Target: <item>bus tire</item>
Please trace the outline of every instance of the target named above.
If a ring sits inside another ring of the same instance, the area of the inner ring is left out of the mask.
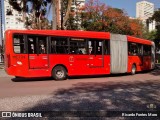
[[[55,66],[57,67],[53,68],[52,73],[52,77],[56,80],[65,80],[67,77],[67,71],[64,67],[59,65],[60,66]]]
[[[133,76],[136,72],[136,66],[137,65],[133,64],[131,69],[131,73]]]

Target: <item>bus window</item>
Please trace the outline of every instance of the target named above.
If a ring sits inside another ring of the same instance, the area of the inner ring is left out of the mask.
[[[28,53],[31,54],[46,54],[47,52],[47,37],[45,36],[27,36],[28,44]]]
[[[147,45],[143,45],[143,55],[147,56],[151,56],[151,46]]]
[[[52,36],[51,43],[51,53],[56,53],[56,40],[52,39],[54,38]]]
[[[51,37],[51,53],[62,54],[68,54],[69,53],[68,48],[68,38],[64,37]]]
[[[15,34],[13,37],[14,43],[14,52],[17,53],[26,53],[25,44],[24,39],[24,35]]]
[[[95,41],[96,43],[96,55],[102,55],[102,41]]]
[[[129,41],[128,46],[128,55],[142,55],[142,45],[137,43],[130,43]]]
[[[93,55],[94,53],[95,55],[94,51],[95,47],[94,42],[93,40],[89,40],[88,43],[89,54]]]
[[[38,39],[39,53],[42,54],[46,54],[47,52],[47,37],[43,36],[39,36]]]
[[[138,44],[138,55],[143,55],[143,48],[142,44]]]
[[[37,47],[36,42],[36,36],[29,36],[27,37],[28,41],[28,53],[31,54],[38,54],[36,47]]]
[[[86,45],[86,40],[85,39],[75,38],[71,38],[70,41],[70,53],[73,54],[87,54]]]
[[[110,54],[110,50],[109,41],[107,40],[103,41],[105,42],[104,47],[104,53],[105,55],[109,55]]]
[[[103,42],[99,40],[89,40],[88,43],[89,54],[93,55],[94,54],[98,55],[102,55],[102,51],[103,47],[101,46],[103,46]]]

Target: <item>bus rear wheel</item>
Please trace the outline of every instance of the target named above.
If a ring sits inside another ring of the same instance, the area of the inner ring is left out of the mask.
[[[62,66],[55,66],[57,67],[53,68],[52,73],[52,77],[56,80],[65,80],[67,77],[67,70]]]
[[[136,65],[134,64],[132,66],[131,73],[133,76],[136,72]]]

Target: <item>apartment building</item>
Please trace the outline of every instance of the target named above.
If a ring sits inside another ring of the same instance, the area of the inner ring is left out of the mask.
[[[141,1],[136,3],[136,18],[140,18],[138,19],[142,20],[143,24],[147,27],[149,31],[155,30],[155,21],[151,22],[152,23],[147,23],[147,20],[150,16],[151,18],[154,13],[154,4],[145,0]]]
[[[19,12],[13,9],[13,7],[9,4],[9,0],[4,0],[4,19],[5,23],[4,21],[5,25],[5,30],[10,29],[25,29],[24,22],[19,21],[23,19],[23,13],[21,12]]]
[[[154,12],[154,4],[150,2],[143,0],[144,1],[137,2],[136,5],[136,17],[142,20],[145,20],[152,16]]]

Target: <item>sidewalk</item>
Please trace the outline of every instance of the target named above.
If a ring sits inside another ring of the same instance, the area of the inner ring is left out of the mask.
[[[0,69],[4,69],[4,63],[1,63],[0,61]]]
[[[3,77],[9,77],[9,75],[3,70],[5,69],[0,69],[0,78]]]

